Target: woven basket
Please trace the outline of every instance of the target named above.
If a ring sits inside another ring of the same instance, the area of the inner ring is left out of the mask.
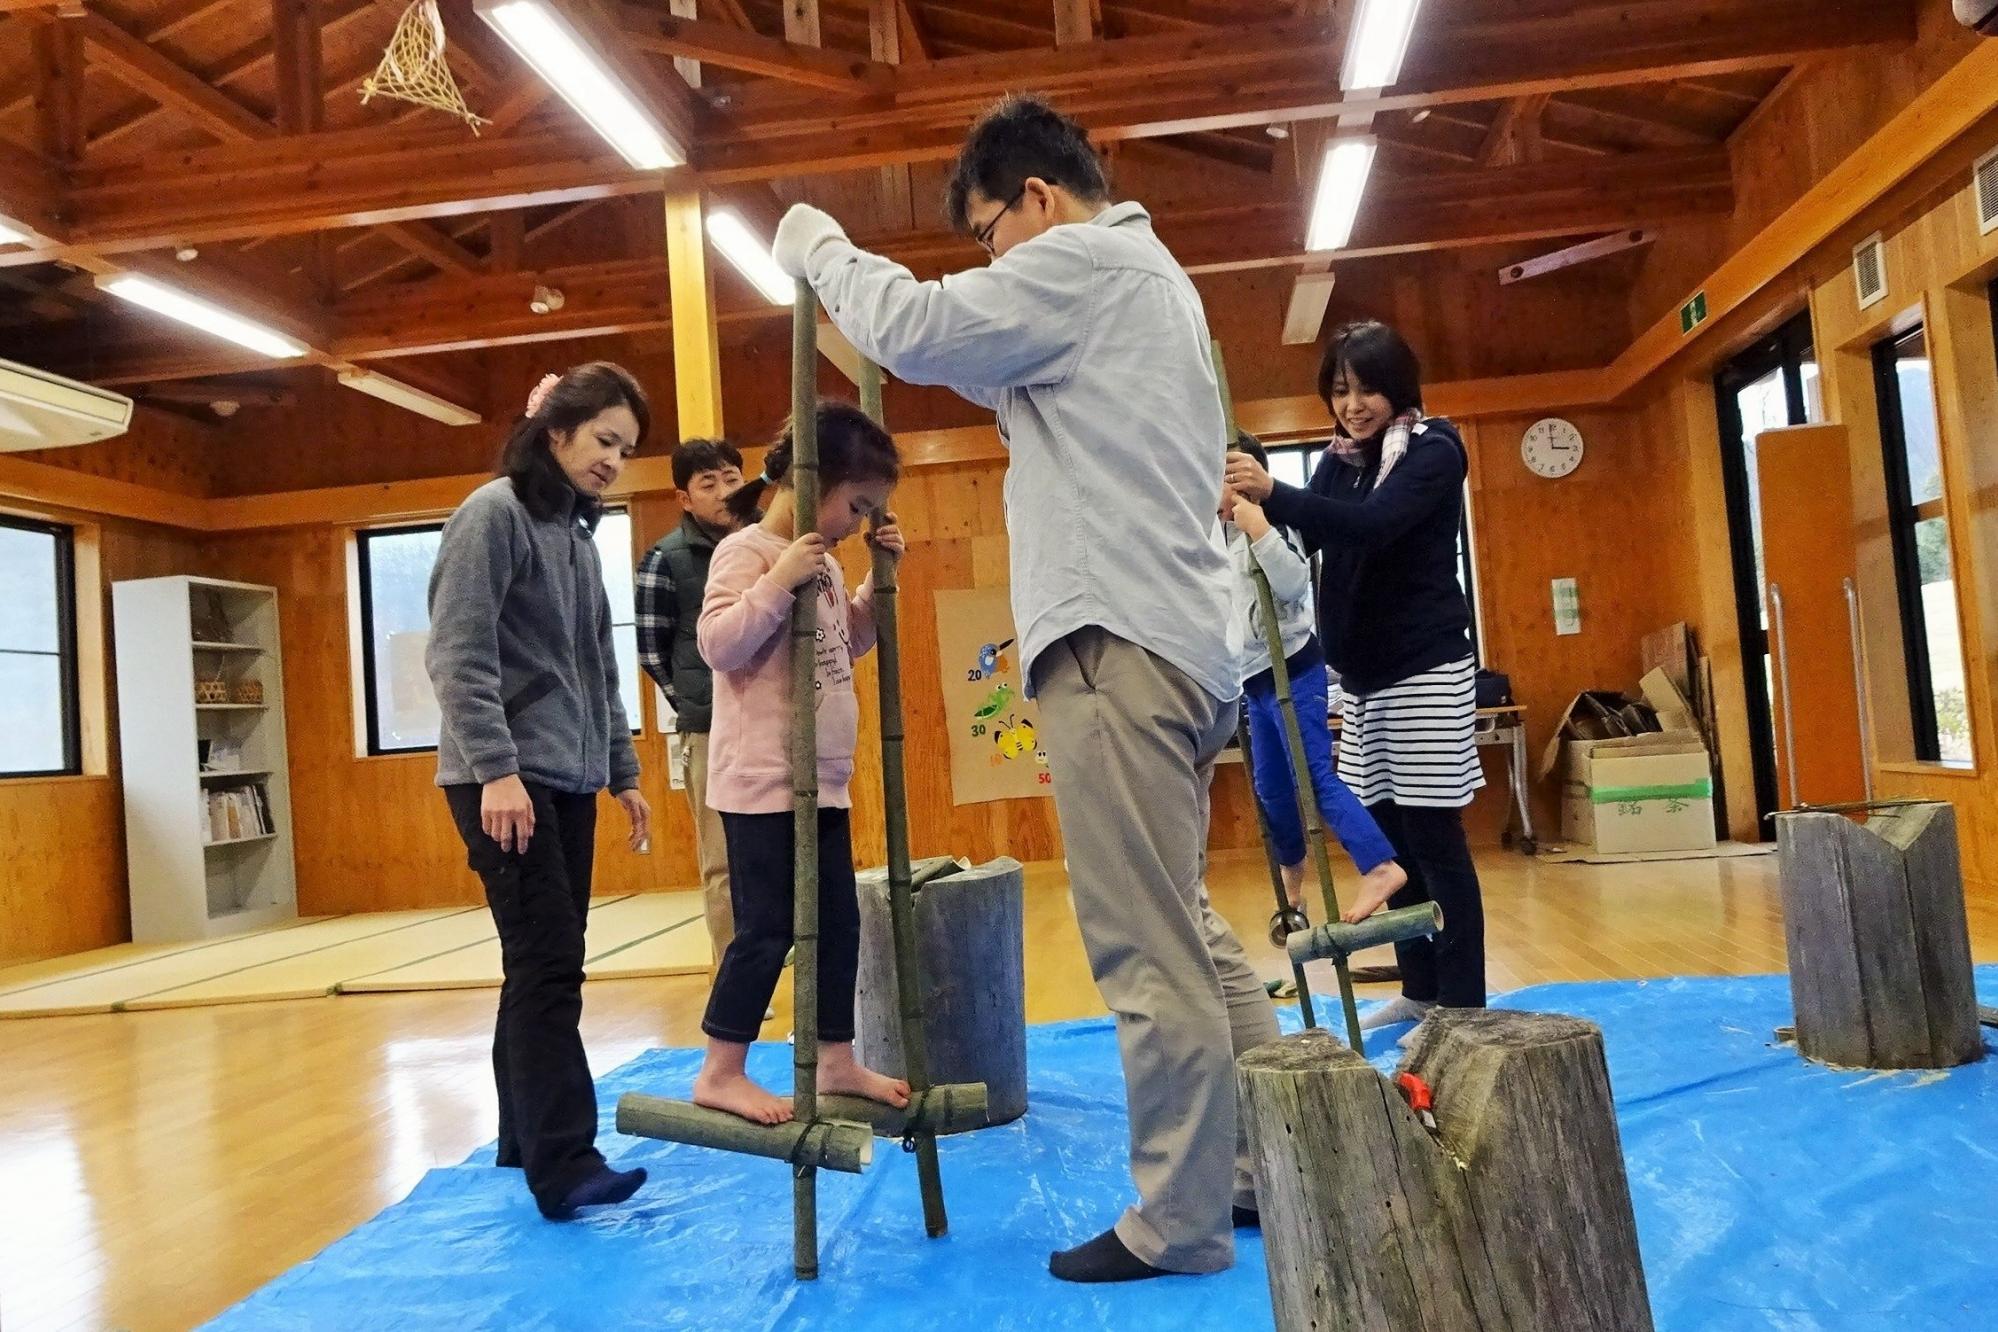
[[[198,704],[220,704],[229,702],[229,686],[225,680],[218,679],[196,679],[195,684],[195,699]]]
[[[238,704],[262,704],[264,700],[264,692],[260,679],[244,679],[234,684],[232,701]]]

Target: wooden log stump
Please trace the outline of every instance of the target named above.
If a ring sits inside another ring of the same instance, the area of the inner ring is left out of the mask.
[[[1599,1028],[1571,1017],[1495,1010],[1438,1009],[1421,1025],[1403,1067],[1431,1088],[1437,1127],[1432,1133],[1398,1090],[1350,1048],[1324,1032],[1300,1033],[1250,1051],[1238,1063],[1242,1111],[1253,1151],[1276,1327],[1287,1332],[1648,1332],[1653,1327]]]
[[[933,1084],[984,1083],[987,1091],[987,1124],[996,1126],[1019,1118],[1027,1107],[1023,876],[1021,864],[1007,857],[924,881],[945,865],[942,857],[914,863],[916,936],[921,963],[928,1072]],[[873,868],[857,876],[862,932],[856,995],[857,1055],[865,1065],[895,1077],[904,1071],[887,871]]]
[[[1877,809],[1864,825],[1830,811],[1787,814],[1777,820],[1786,941],[1799,1051],[1812,1060],[1846,1067],[1884,1069],[1953,1067],[1983,1058],[1984,1046],[1978,1020],[1954,812],[1947,803],[1928,802]]]

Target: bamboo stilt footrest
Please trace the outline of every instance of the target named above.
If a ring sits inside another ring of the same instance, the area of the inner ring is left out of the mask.
[[[1356,924],[1333,922],[1289,935],[1285,949],[1296,966],[1319,959],[1343,959],[1365,948],[1437,934],[1443,927],[1443,910],[1433,902],[1378,913]]]
[[[950,1136],[987,1127],[989,1120],[987,1086],[981,1083],[935,1085],[913,1098],[908,1108],[896,1108],[871,1099],[834,1094],[822,1094],[818,1101],[820,1113],[828,1118],[865,1124],[878,1136],[897,1138],[914,1135]]]
[[[687,1102],[630,1092],[618,1099],[616,1129],[626,1134],[786,1161],[796,1166],[831,1169],[854,1174],[863,1173],[873,1159],[874,1133],[866,1123],[827,1118],[769,1126],[756,1124],[728,1112],[714,1110]]]

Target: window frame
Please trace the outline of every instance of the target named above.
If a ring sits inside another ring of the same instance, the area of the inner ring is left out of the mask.
[[[71,526],[10,513],[0,513],[0,527],[48,536],[54,539],[58,677],[63,751],[63,765],[56,768],[0,772],[0,781],[76,776],[82,775],[82,727],[78,653],[75,529]],[[41,656],[46,654],[7,649],[8,654]]]
[[[1914,333],[1929,334],[1925,323],[1917,322],[1877,340],[1870,349],[1883,457],[1889,538],[1893,559],[1915,762],[1941,765],[1939,720],[1935,709],[1933,664],[1928,648],[1927,617],[1923,602],[1917,529],[1921,523],[1942,517],[1948,532],[1946,471],[1943,479],[1944,495],[1920,504],[1914,503],[1908,473],[1906,426],[1898,366],[1898,347]],[[1958,572],[1952,550],[1951,573],[1953,585]]]
[[[445,523],[441,521],[407,523],[359,529],[355,532],[358,606],[358,631],[361,637],[362,705],[365,715],[364,737],[365,757],[395,757],[436,752],[436,744],[386,747],[381,742],[378,711],[379,697],[375,648],[373,591],[369,546],[371,538],[443,531]],[[639,712],[627,718],[633,737],[644,735],[644,688],[638,689]],[[633,523],[633,549],[635,553],[636,517],[628,505],[621,504],[604,507],[603,516],[619,515]],[[635,599],[630,621],[618,622],[613,608],[613,631],[621,624],[636,625]]]

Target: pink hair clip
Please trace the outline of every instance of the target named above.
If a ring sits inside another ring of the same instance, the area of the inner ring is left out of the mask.
[[[561,380],[559,375],[550,373],[543,376],[530,393],[526,403],[526,414],[530,417],[537,415],[549,396]]]

